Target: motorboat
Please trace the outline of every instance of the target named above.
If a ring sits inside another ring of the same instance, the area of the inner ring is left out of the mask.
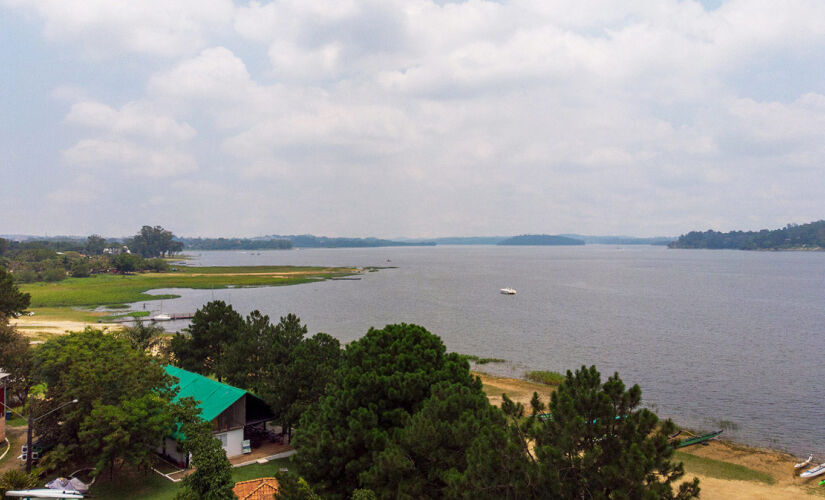
[[[501,294],[510,295],[514,295],[517,293],[515,289],[511,288],[503,288],[499,290]]]

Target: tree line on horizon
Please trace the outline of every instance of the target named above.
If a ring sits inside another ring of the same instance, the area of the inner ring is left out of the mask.
[[[825,219],[805,224],[788,224],[783,228],[772,230],[765,229],[758,231],[731,231],[726,233],[709,230],[703,232],[695,231],[682,235],[675,241],[669,244],[668,248],[681,249],[724,249],[757,250],[810,249],[820,249],[825,248]]]

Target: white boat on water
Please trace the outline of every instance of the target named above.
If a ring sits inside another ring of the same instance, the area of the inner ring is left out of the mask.
[[[152,321],[171,321],[172,319],[170,315],[169,314],[161,313],[151,318]]]
[[[514,295],[517,293],[515,289],[511,288],[503,288],[499,290],[501,294],[510,295]]]
[[[809,478],[821,475],[821,474],[825,473],[825,463],[824,463],[805,471],[800,474],[800,478]]]

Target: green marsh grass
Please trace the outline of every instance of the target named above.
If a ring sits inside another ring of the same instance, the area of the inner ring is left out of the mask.
[[[244,266],[240,267],[187,267],[178,272],[166,273],[148,273],[129,275],[97,275],[87,278],[71,278],[55,283],[34,283],[21,286],[21,290],[32,295],[31,308],[60,307],[87,307],[176,298],[173,294],[152,295],[145,293],[150,290],[171,288],[216,289],[231,287],[277,286],[298,284],[327,279],[332,277],[352,275],[357,270],[341,268],[271,266]]]
[[[535,371],[530,371],[525,373],[525,378],[528,380],[546,385],[560,385],[565,380],[565,376],[558,372],[542,370],[537,370]]]
[[[676,451],[674,455],[674,459],[683,463],[688,476],[692,473],[725,480],[736,480],[760,482],[767,484],[773,484],[776,480],[767,473],[759,471],[740,465],[695,455],[689,453]]]

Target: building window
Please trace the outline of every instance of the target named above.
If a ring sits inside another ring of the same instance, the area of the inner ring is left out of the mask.
[[[218,434],[217,436],[221,443],[222,448],[227,451],[228,440],[226,432],[221,434]]]

